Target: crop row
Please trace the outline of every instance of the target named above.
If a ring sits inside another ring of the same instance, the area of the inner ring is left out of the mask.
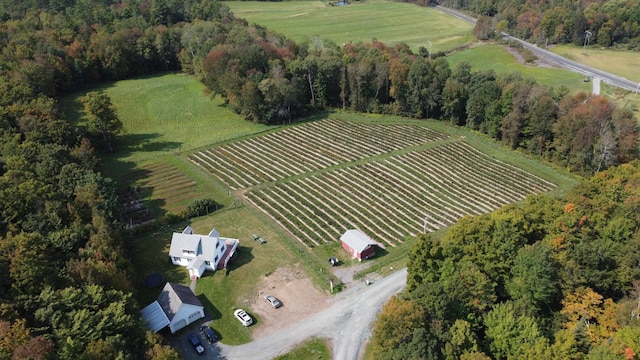
[[[245,140],[198,152],[189,156],[190,160],[213,175],[233,189],[247,188],[265,182],[274,181],[343,163],[354,161],[429,142],[446,139],[445,135],[421,126],[397,125],[381,125],[361,124],[328,119],[291,128],[275,133]]]
[[[455,142],[424,151],[415,151],[383,160],[339,169],[308,177],[249,191],[245,195],[248,201],[270,216],[308,247],[339,239],[346,229],[359,228],[380,243],[394,247],[408,235],[413,235],[426,229],[432,231],[451,224],[466,215],[476,215],[492,211],[506,204],[520,201],[528,195],[551,190],[555,185],[543,179],[483,154],[465,142]]]

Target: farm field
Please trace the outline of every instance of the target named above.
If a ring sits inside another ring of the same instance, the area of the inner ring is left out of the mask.
[[[481,45],[460,51],[455,52],[447,56],[451,68],[464,61],[470,62],[473,71],[494,69],[498,74],[514,72],[520,72],[526,77],[533,77],[537,82],[541,84],[558,88],[563,85],[570,89],[572,92],[583,91],[590,92],[592,84],[583,82],[584,76],[570,71],[546,67],[537,67],[534,65],[527,65],[520,63],[502,46],[491,44],[479,44]]]
[[[548,49],[557,54],[567,58],[605,71],[628,79],[636,82],[640,82],[640,55],[638,52],[621,50],[602,49],[590,47],[585,49],[571,45],[554,45]]]
[[[237,17],[246,19],[250,23],[256,23],[284,34],[296,41],[311,40],[316,36],[322,40],[328,39],[339,45],[348,42],[370,42],[374,39],[392,45],[401,42],[405,43],[416,53],[420,46],[427,47],[430,40],[433,52],[448,50],[472,41],[471,31],[473,26],[463,21],[445,14],[433,8],[421,7],[413,4],[378,0],[368,0],[362,2],[354,1],[345,6],[330,6],[327,2],[317,1],[295,1],[273,2],[245,1],[229,1],[225,2]]]
[[[463,139],[455,139],[423,126],[389,125],[367,125],[328,119],[194,153],[188,159],[240,193],[246,201],[259,209],[308,247],[314,247],[335,241],[349,228],[359,228],[375,240],[389,247],[398,246],[408,237],[426,229],[432,231],[451,225],[464,216],[490,212],[506,204],[523,200],[527,195],[551,191],[558,185],[483,153]]]

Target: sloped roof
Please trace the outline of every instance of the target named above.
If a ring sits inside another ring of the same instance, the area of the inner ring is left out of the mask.
[[[190,288],[186,286],[174,283],[167,282],[157,300],[159,304],[169,320],[172,320],[175,315],[183,304],[188,304],[201,307],[204,307]]]
[[[140,311],[143,320],[146,325],[149,329],[155,333],[168,325],[170,321],[160,305],[158,301],[154,301]]]
[[[210,235],[216,235],[215,237],[188,233],[173,233],[169,253],[170,257],[184,257],[183,250],[189,250],[195,252],[194,256],[203,255],[207,260],[212,261],[215,255],[216,248],[216,244],[221,240],[217,231],[214,228],[210,233]]]
[[[377,245],[377,243],[368,236],[359,230],[355,229],[349,229],[341,236],[340,240],[344,242],[357,252],[361,252],[365,250],[368,246],[373,245]]]

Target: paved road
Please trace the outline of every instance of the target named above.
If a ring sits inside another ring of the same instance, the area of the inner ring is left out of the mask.
[[[333,305],[287,328],[281,330],[271,335],[241,346],[233,346],[218,344],[219,356],[216,358],[231,360],[239,359],[246,360],[254,360],[271,359],[287,352],[307,339],[313,337],[326,338],[332,340],[333,359],[346,360],[356,360],[362,358],[364,346],[371,335],[371,326],[382,306],[391,296],[401,291],[406,283],[406,269],[402,269],[368,286],[363,281],[330,299]]]
[[[591,80],[593,80],[593,89],[592,94],[595,95],[600,95],[600,86],[601,80],[599,77],[595,77]]]
[[[552,52],[542,49],[535,45],[514,37],[506,33],[502,33],[504,39],[519,41],[525,48],[530,50],[537,56],[555,64],[560,67],[587,76],[592,76],[600,78],[603,81],[614,86],[627,90],[637,92],[640,86],[640,83],[636,83],[629,80],[589,66],[567,59]],[[476,19],[448,8],[437,6],[438,9],[453,16],[469,22],[475,25]]]

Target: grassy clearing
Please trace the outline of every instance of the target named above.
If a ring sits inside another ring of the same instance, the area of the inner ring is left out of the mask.
[[[427,47],[430,40],[433,52],[448,50],[472,41],[472,25],[445,14],[433,8],[421,7],[413,4],[378,0],[368,0],[366,1],[354,1],[346,6],[332,6],[320,1],[289,1],[279,2],[233,1],[225,2],[237,17],[244,18],[251,23],[256,23],[277,31],[297,41],[312,39],[316,36],[323,40],[328,39],[338,44],[349,42],[370,42],[374,39],[390,45],[403,42],[410,46],[415,52],[421,46]]]
[[[294,349],[290,352],[285,355],[279,356],[273,359],[276,360],[303,360],[312,359],[323,360],[327,360],[331,359],[331,354],[330,349],[326,341],[321,339],[312,339],[302,344]]]
[[[453,53],[447,57],[451,68],[464,61],[470,62],[473,71],[493,69],[499,74],[513,72],[520,72],[526,77],[533,77],[538,83],[557,88],[563,85],[570,89],[572,92],[585,91],[591,91],[592,84],[583,82],[584,76],[570,71],[553,68],[543,68],[521,64],[501,46],[492,44],[481,44],[481,45]]]
[[[204,86],[193,77],[181,74],[167,74],[159,76],[120,81],[93,90],[106,92],[116,106],[118,115],[124,126],[124,133],[118,136],[115,155],[105,157],[105,173],[110,176],[116,178],[120,175],[134,169],[137,163],[168,154],[174,154],[248,135],[267,130],[268,126],[247,122],[225,106],[220,98],[212,99],[203,94]],[[72,95],[65,100],[68,116],[81,122],[83,116],[79,99],[84,93]]]
[[[572,45],[555,45],[549,49],[557,54],[575,61],[594,67],[619,76],[624,77],[632,81],[640,82],[640,55],[638,52],[622,50],[601,49],[590,47],[585,49]]]

